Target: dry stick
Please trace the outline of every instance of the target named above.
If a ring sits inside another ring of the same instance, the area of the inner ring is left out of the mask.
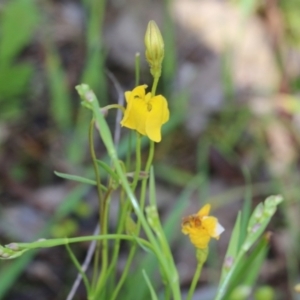
[[[122,106],[124,105],[124,102],[123,91],[120,84],[114,75],[108,70],[105,71],[112,82],[117,92],[118,96],[118,104]],[[97,241],[92,241],[90,245],[89,246],[86,256],[83,263],[81,267],[84,273],[87,269],[90,263],[96,248],[96,245]],[[122,115],[120,110],[117,110],[116,121],[114,136],[114,143],[116,147],[116,149],[119,143],[121,133],[121,129],[119,125],[121,120]],[[78,273],[76,278],[70,291],[66,299],[67,300],[72,300],[81,282],[82,278],[82,276]],[[97,224],[94,230],[93,236],[94,235],[99,235],[100,231],[99,225]]]

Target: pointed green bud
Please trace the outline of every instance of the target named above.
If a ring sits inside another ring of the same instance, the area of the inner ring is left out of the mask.
[[[145,55],[148,62],[150,66],[150,70],[151,74],[155,77],[159,77],[161,73],[161,66],[164,56],[164,43],[163,38],[159,29],[156,23],[152,20],[148,23],[148,24],[145,35],[145,44],[146,50]]]

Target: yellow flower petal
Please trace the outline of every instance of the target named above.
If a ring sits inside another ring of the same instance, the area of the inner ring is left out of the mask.
[[[209,234],[204,230],[199,229],[197,230],[192,230],[189,236],[192,244],[197,248],[202,249],[204,249],[208,247],[208,244],[211,238]]]
[[[163,124],[167,121],[169,116],[168,113],[167,101],[166,100],[163,96],[159,95],[152,98],[151,99],[148,103],[148,114],[146,122],[146,132],[149,138],[154,141],[156,142],[160,142],[161,140],[161,128]]]
[[[125,92],[125,96],[127,104],[123,118],[121,121],[121,125],[138,131],[141,135],[147,135],[152,141],[159,142],[161,139],[161,129],[162,125],[168,121],[169,117],[169,113],[167,101],[164,97],[160,95],[152,97],[151,93],[145,93],[145,89],[147,88],[147,85],[138,86],[131,91]]]
[[[147,87],[147,85],[141,85],[136,87],[132,90],[131,95],[131,96],[130,100],[140,98],[140,99],[144,99],[145,97],[145,93],[146,95],[145,91]]]
[[[128,103],[129,102],[130,96],[132,92],[128,91],[127,91],[123,94],[125,95],[126,103]]]
[[[213,217],[204,217],[202,220],[202,225],[210,236],[215,238],[215,237],[219,236],[218,235],[216,231],[217,226],[218,222],[217,218]]]
[[[200,218],[205,217],[203,216],[208,216],[211,208],[211,205],[209,204],[207,204],[199,210],[197,214]]]
[[[124,116],[121,122],[121,125],[136,130],[143,135],[146,135],[145,125],[145,121],[147,117],[148,112],[146,107],[144,104],[144,100],[139,98],[132,99],[132,97],[130,97],[127,108],[125,112]]]

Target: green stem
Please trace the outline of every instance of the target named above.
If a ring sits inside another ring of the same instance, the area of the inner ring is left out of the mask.
[[[131,263],[133,259],[137,248],[137,244],[133,244],[130,250],[125,267],[124,266],[123,272],[116,287],[115,288],[112,297],[109,299],[114,300],[116,299],[121,288],[125,280],[126,279],[130,269]]]
[[[140,81],[140,53],[136,53],[135,58],[135,86],[138,86]]]
[[[69,244],[65,244],[67,250],[72,261],[76,267],[82,278],[87,292],[87,295],[90,295],[91,291],[90,285],[87,277],[85,273],[82,269],[80,264],[77,259],[70,247]]]
[[[155,149],[155,144],[151,139],[150,141],[148,158],[146,163],[145,172],[148,173],[150,172],[151,165],[153,160]],[[140,206],[143,211],[145,204],[146,193],[147,183],[147,178],[142,180],[141,192],[140,197]],[[141,223],[139,219],[137,226],[139,229],[141,225]]]
[[[115,268],[118,257],[121,239],[116,239],[115,241],[112,258],[110,263],[109,267],[105,273],[105,281],[108,279]],[[121,215],[119,221],[117,230],[117,234],[122,234],[120,233],[124,230],[124,226],[126,214],[128,210],[130,202],[128,201],[122,205],[121,210]],[[101,282],[103,283],[99,286],[98,290],[100,291],[102,289],[104,281]],[[98,296],[97,293],[96,296]]]
[[[153,98],[155,95],[158,83],[160,77],[159,76],[155,76],[157,77],[154,77],[154,81],[152,87],[151,94]]]
[[[194,275],[186,300],[191,300],[193,295],[198,281],[201,274],[202,269],[203,265],[203,263],[198,263],[197,266],[196,270],[194,274]]]
[[[134,243],[131,247],[123,272],[116,288],[113,295],[114,300],[117,296],[127,276],[133,259],[137,249],[137,247]],[[154,142],[150,140],[150,147],[145,172],[149,172],[153,160],[154,154]],[[146,191],[147,183],[147,179],[143,179],[142,183],[140,201],[140,209],[143,210],[145,205]],[[140,160],[140,136],[138,133],[137,142],[136,152],[137,158],[137,162],[138,160],[138,154]],[[141,222],[139,218],[138,220],[137,225],[137,237],[139,234],[141,226]],[[134,191],[135,186],[134,184],[132,190]],[[136,175],[138,168],[136,168],[136,171],[135,175]],[[140,167],[140,161],[139,163],[139,169]]]
[[[135,170],[134,177],[132,185],[132,189],[134,192],[139,178],[139,174],[141,170],[141,136],[137,131],[136,148],[136,165]]]
[[[87,242],[97,240],[97,241],[104,240],[118,239],[123,240],[127,240],[131,241],[135,243],[137,241],[153,252],[156,253],[154,248],[151,243],[141,238],[135,236],[131,236],[124,234],[108,234],[104,235],[94,236],[96,235],[88,236],[83,236],[71,238],[64,238],[44,240],[40,240],[30,243],[13,243],[5,246],[8,248],[12,247],[11,245],[13,244],[14,251],[25,250],[30,250],[40,248],[49,248],[74,243],[83,242]]]
[[[118,104],[109,104],[111,105],[107,105],[101,108],[101,110],[108,110],[113,108],[120,109],[121,109],[123,113],[125,112],[125,108],[122,106]]]
[[[100,276],[97,281],[95,289],[95,293],[97,294],[101,287],[104,283],[106,278],[106,273],[108,265],[108,242],[107,240],[103,240],[102,245],[102,252],[101,271]],[[107,233],[108,218],[109,206],[109,198],[112,191],[112,188],[110,187],[107,192],[104,199],[104,207],[102,213],[101,211],[101,216],[100,220],[101,224],[101,235],[106,235]]]
[[[131,168],[131,160],[132,144],[132,136],[133,132],[131,131],[129,131],[128,138],[128,145],[127,149],[126,158],[125,163],[126,161],[126,166],[127,170],[130,170]]]
[[[104,208],[104,204],[102,191],[101,186],[101,178],[97,162],[97,158],[95,153],[94,142],[94,129],[95,121],[93,118],[90,123],[89,132],[89,140],[90,152],[92,160],[95,176],[96,178],[97,190],[99,205],[99,219],[100,217],[99,224],[99,232],[102,233],[101,218],[101,212],[103,212]],[[100,242],[98,242],[96,247],[93,271],[92,282],[92,284],[93,288],[96,284],[98,273],[98,269],[100,258],[100,246],[101,248]]]
[[[93,118],[90,123],[89,132],[89,140],[90,152],[93,164],[93,166],[96,178],[97,185],[97,189],[99,204],[99,206],[103,205],[102,199],[103,195],[102,194],[101,183],[101,179],[99,170],[97,162],[97,158],[95,153],[94,144],[94,139],[93,134],[94,136],[94,129],[95,121]]]

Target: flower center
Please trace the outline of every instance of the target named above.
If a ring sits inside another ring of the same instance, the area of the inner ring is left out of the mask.
[[[147,106],[147,110],[150,112],[152,109],[152,105],[148,103]]]

